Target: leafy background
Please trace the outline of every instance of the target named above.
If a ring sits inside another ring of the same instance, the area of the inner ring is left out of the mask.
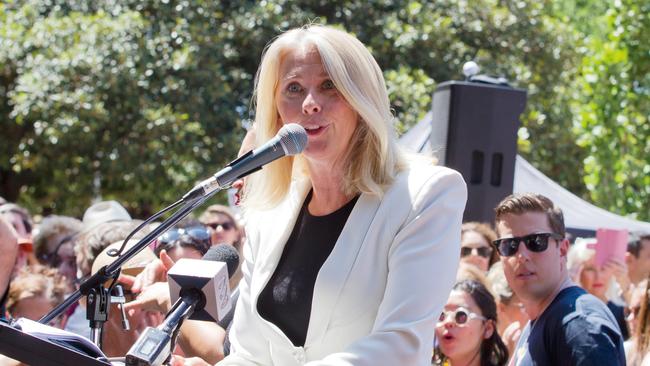
[[[264,45],[281,31],[315,21],[348,29],[368,46],[384,71],[400,132],[404,132],[430,110],[431,96],[438,82],[462,79],[462,64],[474,59],[487,74],[503,76],[530,93],[519,133],[519,153],[564,187],[605,209],[639,219],[650,220],[650,69],[649,22],[650,4],[645,0],[619,0],[612,2],[588,0],[472,0],[409,1],[405,0],[208,1],[136,0],[4,0],[0,6],[0,196],[25,205],[36,214],[58,213],[79,216],[94,198],[118,199],[136,216],[145,216],[180,197],[197,180],[210,174],[233,158],[245,131],[242,127],[252,118],[251,98],[254,76]]]

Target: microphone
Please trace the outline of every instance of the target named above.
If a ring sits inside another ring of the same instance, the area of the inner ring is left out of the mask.
[[[239,254],[233,246],[226,244],[217,244],[208,250],[201,260],[183,259],[179,260],[168,272],[168,280],[171,302],[175,304],[183,300],[193,292],[200,296],[199,306],[196,307],[188,319],[218,322],[231,310],[229,278],[233,276],[239,265]]]
[[[182,200],[185,201],[200,197],[206,196],[214,191],[227,187],[236,180],[246,176],[260,169],[265,165],[287,155],[295,155],[303,151],[307,144],[308,137],[303,127],[294,123],[290,123],[283,126],[274,137],[262,146],[243,155],[230,163],[224,168],[209,178],[196,185],[193,189],[183,196]]]
[[[231,310],[230,293],[228,278],[233,275],[239,264],[239,256],[236,250],[231,245],[221,244],[210,248],[201,260],[189,259],[181,259],[172,267],[168,273],[171,297],[174,304],[163,322],[157,328],[147,327],[143,333],[130,349],[125,358],[127,366],[155,366],[162,365],[171,356],[178,331],[184,319],[192,319],[214,321],[220,320]]]

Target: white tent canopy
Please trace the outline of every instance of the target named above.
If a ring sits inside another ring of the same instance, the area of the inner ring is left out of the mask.
[[[515,163],[513,192],[517,193],[532,192],[541,194],[549,198],[563,210],[566,227],[579,230],[594,231],[599,228],[626,229],[632,232],[650,232],[650,223],[630,219],[610,212],[595,206],[578,197],[555,182],[534,167],[522,157],[517,155]],[[399,140],[399,144],[410,150],[427,154],[432,154],[429,138],[431,131],[432,112],[430,110],[425,117],[402,136]]]
[[[517,155],[515,165],[514,192],[536,192],[548,197],[562,209],[565,217],[565,225],[574,229],[593,230],[600,228],[625,229],[632,231],[650,232],[650,223],[643,222],[631,219],[612,213],[585,201],[564,188],[535,168],[521,156]]]

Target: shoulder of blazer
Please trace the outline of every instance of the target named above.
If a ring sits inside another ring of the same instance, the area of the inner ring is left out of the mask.
[[[419,158],[410,160],[409,161],[406,169],[398,174],[393,184],[385,194],[391,195],[392,191],[403,189],[408,189],[410,197],[414,197],[420,194],[423,189],[428,190],[433,188],[433,186],[442,185],[437,188],[442,188],[448,185],[456,185],[465,187],[465,183],[460,173],[450,168],[438,165],[426,159]]]

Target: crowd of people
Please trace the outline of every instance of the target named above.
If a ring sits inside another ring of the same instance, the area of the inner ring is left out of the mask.
[[[10,269],[2,294],[2,317],[8,319],[26,318],[33,320],[39,320],[57,306],[83,282],[100,268],[116,260],[107,254],[109,250],[119,248],[127,237],[143,221],[132,218],[124,207],[116,201],[103,201],[89,206],[81,220],[72,217],[56,215],[47,216],[35,224],[27,210],[13,203],[0,204],[0,242],[3,248],[15,247],[14,255],[6,255],[13,260],[4,267]],[[123,315],[117,304],[111,306],[108,319],[104,326],[102,348],[107,356],[124,356],[146,327],[160,324],[167,309],[156,311],[142,310],[135,306],[134,278],[161,255],[173,262],[181,258],[200,259],[212,245],[226,244],[240,250],[243,242],[243,231],[232,209],[222,205],[210,205],[198,219],[186,219],[165,233],[123,266],[120,279],[120,295],[129,306],[126,315],[129,327],[125,330]],[[49,324],[51,325],[90,338],[90,326],[86,316],[86,304],[83,298]],[[163,294],[167,292],[166,273],[161,272],[153,274],[147,273],[149,284],[158,281],[161,286],[153,286],[145,295],[159,288]],[[128,242],[130,246],[151,230],[145,227]],[[0,365],[18,365],[18,363],[3,357],[0,361]],[[237,272],[233,277],[236,282],[242,275]],[[160,301],[166,300],[167,296],[159,296]]]
[[[592,248],[597,238],[578,238],[571,244],[567,238],[561,211],[546,197],[532,193],[507,197],[496,208],[495,232],[487,223],[463,223],[458,281],[436,326],[437,347],[433,359],[434,364],[467,365],[558,365],[633,365],[650,364],[647,326],[649,319],[650,234],[631,235],[625,260],[610,258],[600,265],[595,264],[596,251]],[[500,260],[492,261],[495,253]],[[491,340],[494,333],[499,341]]]
[[[590,340],[597,352],[575,351],[578,364],[594,364],[606,359],[608,364],[626,364],[615,359],[624,353],[628,365],[641,365],[650,348],[650,290],[647,285],[650,274],[650,235],[632,235],[624,263],[611,258],[599,267],[595,263],[594,238],[577,238],[573,243],[561,244],[565,234],[550,225],[537,231],[554,235],[532,237],[528,235],[504,243],[499,237],[511,238],[520,233],[498,218],[495,231],[489,223],[467,222],[462,225],[460,240],[459,263],[456,280],[440,316],[432,327],[435,332],[432,361],[433,365],[506,365],[511,358],[535,356],[519,352],[522,334],[530,339],[533,325],[526,326],[534,318],[538,328],[541,321],[560,323],[545,326],[539,337],[557,337],[562,326],[572,322],[577,322],[568,335],[574,340],[585,334],[608,338],[604,342]],[[0,230],[4,248],[13,236],[17,249],[8,287],[4,293],[3,314],[6,318],[24,318],[38,320],[60,303],[85,278],[115,259],[105,254],[109,249],[120,247],[127,235],[142,222],[132,219],[126,210],[116,201],[105,201],[92,205],[81,220],[72,217],[52,215],[34,223],[27,210],[13,203],[0,204]],[[163,293],[167,291],[161,255],[172,263],[182,258],[200,259],[212,245],[228,244],[243,252],[244,232],[239,218],[230,208],[220,205],[211,205],[196,219],[186,219],[164,234],[125,265],[121,282],[125,290],[130,330],[123,329],[121,311],[115,305],[105,326],[103,349],[108,356],[123,356],[146,327],[159,325],[171,305]],[[603,305],[597,308],[596,321],[589,312],[593,304],[569,311],[574,320],[563,313],[551,319],[542,319],[545,308],[535,313],[531,292],[536,292],[542,301],[555,303],[557,293],[575,292],[579,298],[587,293]],[[186,339],[194,334],[189,331],[176,350],[179,355],[198,355],[213,362],[221,360],[228,352],[227,332],[229,324],[214,326],[208,337],[209,351]],[[82,300],[50,324],[87,337],[90,331]],[[569,360],[570,349],[549,348],[548,365],[562,359]],[[540,256],[550,247],[558,248],[555,264]],[[620,334],[623,344],[616,345],[615,337],[606,337],[607,332]],[[239,270],[231,282],[231,288],[236,288],[241,277]],[[1,365],[18,365],[3,357]],[[541,203],[550,204],[538,195],[530,195]],[[141,282],[134,293],[133,286],[137,279]],[[544,245],[543,251],[533,245]],[[141,238],[148,230],[133,239]],[[547,280],[546,290],[541,283]]]
[[[124,356],[146,327],[159,325],[171,307],[166,274],[179,258],[201,258],[212,246],[224,244],[234,247],[242,259],[229,284],[239,294],[232,314],[219,324],[195,321],[183,322],[171,362],[175,365],[391,365],[650,365],[650,288],[650,234],[632,235],[624,261],[612,257],[598,265],[590,238],[569,241],[561,210],[547,198],[536,193],[510,195],[495,208],[495,223],[461,222],[467,194],[465,184],[458,172],[434,164],[430,159],[405,153],[396,145],[388,96],[381,70],[365,46],[350,34],[329,27],[312,25],[285,32],[266,48],[256,80],[256,128],[244,140],[241,153],[272,138],[284,123],[300,123],[307,131],[309,143],[302,155],[281,159],[236,185],[243,191],[244,218],[222,205],[211,205],[195,218],[184,219],[127,262],[111,291],[114,298],[103,332],[102,349],[107,356]],[[54,214],[35,221],[26,209],[2,200],[0,210],[0,292],[3,318],[40,319],[97,271],[114,260],[111,251],[142,239],[156,224],[149,224],[125,243],[130,233],[141,224],[117,201],[102,201],[89,206],[81,219]],[[86,337],[91,337],[83,298],[49,324]],[[19,365],[17,361],[0,356],[0,366]]]

